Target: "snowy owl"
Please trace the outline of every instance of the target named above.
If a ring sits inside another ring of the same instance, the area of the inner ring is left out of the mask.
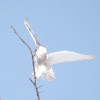
[[[36,79],[40,77],[42,77],[42,79],[49,81],[54,79],[55,78],[54,73],[52,67],[53,64],[61,63],[65,62],[69,62],[76,61],[85,60],[94,59],[94,56],[80,54],[78,53],[67,51],[61,51],[53,53],[47,53],[47,51],[45,47],[40,44],[33,32],[28,21],[28,19],[25,19],[24,23],[30,34],[34,41],[36,45],[36,48],[34,56],[34,60],[35,64],[34,63],[35,71],[35,75],[34,77],[34,73],[32,73],[33,77],[33,78],[36,77]]]

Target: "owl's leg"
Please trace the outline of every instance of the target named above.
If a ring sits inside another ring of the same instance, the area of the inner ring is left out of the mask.
[[[36,66],[35,68],[35,76],[33,71],[33,74],[32,72],[33,78],[34,80],[35,78],[38,79],[41,75],[41,74],[38,68]]]

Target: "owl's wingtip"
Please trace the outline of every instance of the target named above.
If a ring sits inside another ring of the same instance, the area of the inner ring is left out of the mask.
[[[91,60],[93,60],[97,58],[96,56],[90,56]]]

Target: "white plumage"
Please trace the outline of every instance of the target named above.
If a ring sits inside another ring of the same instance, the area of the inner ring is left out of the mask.
[[[85,55],[73,52],[67,51],[59,51],[61,52],[57,52],[48,54],[47,58],[51,65],[54,64],[66,62],[71,62],[75,61],[86,60],[93,59],[94,57],[95,56]]]
[[[84,60],[90,60],[96,58],[93,56],[80,54],[78,53],[67,51],[62,51],[53,53],[49,53],[48,55],[46,48],[44,46],[40,45],[40,44],[33,32],[29,24],[28,20],[27,18],[24,22],[25,25],[34,41],[36,45],[36,49],[34,59],[35,63],[34,67],[35,65],[35,70],[36,74],[35,77],[38,78],[39,78],[41,75],[42,79],[49,81],[55,78],[54,75],[54,73],[52,69],[52,65],[54,64],[66,62],[70,62]],[[33,77],[34,79],[34,73],[32,73]]]

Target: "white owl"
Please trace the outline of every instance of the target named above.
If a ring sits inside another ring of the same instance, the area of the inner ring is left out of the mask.
[[[67,51],[61,51],[53,53],[47,53],[47,51],[45,47],[40,44],[33,32],[29,24],[28,19],[25,19],[24,23],[30,34],[34,41],[36,45],[36,47],[34,59],[35,65],[34,63],[35,71],[35,77],[38,78],[39,78],[41,75],[42,79],[49,81],[55,78],[54,75],[54,73],[52,69],[52,65],[54,64],[66,62],[78,61],[83,60],[88,60],[96,58],[93,56],[80,54],[78,53]],[[32,73],[33,75],[33,79],[34,77],[34,73]]]

